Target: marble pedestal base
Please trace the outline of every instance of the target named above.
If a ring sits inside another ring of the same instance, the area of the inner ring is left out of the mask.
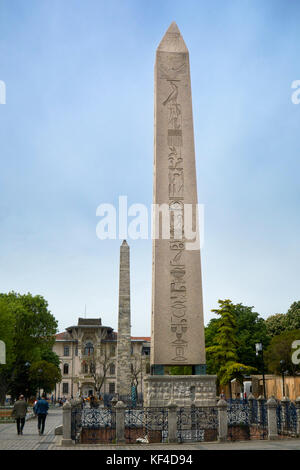
[[[152,376],[147,376],[144,380],[145,389],[144,394],[144,406],[149,407],[165,407],[171,402],[175,404],[179,407],[188,407],[192,405],[199,406],[215,406],[217,402],[216,395],[216,376],[212,375],[192,375],[174,376],[164,375],[162,376],[154,375]]]

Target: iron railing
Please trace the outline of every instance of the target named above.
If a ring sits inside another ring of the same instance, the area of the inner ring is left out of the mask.
[[[218,411],[217,407],[198,407],[193,406],[186,408],[179,408],[177,412],[177,436],[179,442],[200,441],[212,441],[217,440],[218,434]]]

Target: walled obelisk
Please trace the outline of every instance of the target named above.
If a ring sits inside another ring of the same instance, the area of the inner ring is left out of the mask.
[[[154,94],[155,103],[154,118],[154,215],[152,281],[151,375],[148,379],[148,398],[152,396],[148,404],[164,405],[167,398],[190,397],[186,403],[195,402],[203,404],[215,400],[215,376],[205,376],[205,346],[198,218],[198,209],[191,88],[189,57],[189,53],[177,25],[173,21],[159,45],[156,54]],[[165,375],[171,366],[190,366],[191,375],[178,377]],[[169,237],[164,232],[163,225],[169,225]]]
[[[130,249],[125,239],[120,248],[120,262],[119,285],[119,303],[118,324],[117,347],[117,360],[116,383],[116,391],[120,396],[124,395],[128,396],[131,392],[131,330],[130,297]]]

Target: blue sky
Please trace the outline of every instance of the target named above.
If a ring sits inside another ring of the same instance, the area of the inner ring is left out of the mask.
[[[0,291],[30,292],[45,296],[61,330],[77,321],[87,307],[87,315],[101,317],[104,324],[117,328],[119,240],[101,241],[96,237],[96,208],[103,202],[117,204],[119,195],[127,195],[129,204],[140,202],[150,207],[152,198],[153,132],[153,70],[156,48],[171,21],[177,22],[190,52],[199,202],[205,205],[205,241],[202,253],[205,323],[209,321],[220,297],[253,306],[264,317],[279,312],[286,312],[292,301],[299,300],[300,232],[299,207],[300,142],[299,138],[300,106],[291,103],[292,81],[300,79],[300,3],[295,0],[214,0],[210,1],[144,0],[0,0],[0,80],[5,81],[7,89],[6,105],[0,105]],[[151,240],[131,241],[132,335],[149,335],[151,304]]]

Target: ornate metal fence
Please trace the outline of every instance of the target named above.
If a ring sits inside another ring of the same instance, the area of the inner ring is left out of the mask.
[[[276,411],[277,417],[277,430],[279,435],[286,436],[297,437],[297,412],[296,407],[294,403],[289,401],[285,401],[281,402],[278,402]]]
[[[228,418],[228,438],[231,440],[267,439],[268,426],[266,400],[243,400],[241,401],[230,401],[227,408]]]
[[[177,414],[177,434],[179,442],[200,441],[212,441],[217,440],[218,434],[218,409],[215,407],[198,407],[193,406],[186,408],[179,408]]]
[[[77,408],[73,408],[71,414],[71,439],[78,443],[111,443],[115,441],[116,435],[116,429],[115,408],[82,408],[84,409]]]
[[[168,409],[161,407],[157,408],[150,407],[138,409],[128,408],[125,411],[125,439],[127,443],[134,443],[138,442],[143,443],[151,443],[166,442],[168,435]]]

